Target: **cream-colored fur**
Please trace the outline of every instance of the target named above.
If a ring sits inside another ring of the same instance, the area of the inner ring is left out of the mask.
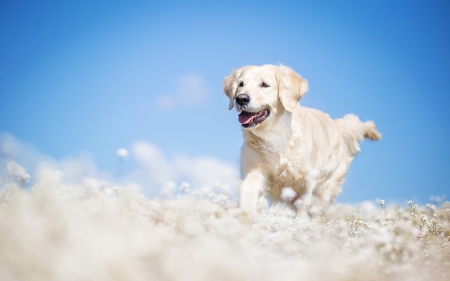
[[[302,78],[291,69],[285,66],[264,65],[262,66],[248,66],[237,69],[224,79],[224,91],[230,100],[229,110],[236,106],[238,111],[258,112],[264,109],[270,109],[270,114],[268,118],[252,128],[243,128],[244,140],[241,156],[241,176],[243,180],[239,193],[239,203],[241,208],[248,211],[254,210],[261,195],[268,196],[272,202],[280,202],[283,187],[291,187],[296,193],[296,197],[289,203],[303,213],[314,213],[314,210],[321,210],[333,201],[334,197],[340,193],[343,180],[351,162],[360,149],[358,142],[366,138],[377,140],[382,139],[373,121],[361,122],[357,116],[350,114],[340,119],[332,120],[329,115],[315,109],[300,106],[298,102],[308,89],[307,81]],[[235,102],[238,94],[247,94],[250,99],[249,105],[242,106]]]

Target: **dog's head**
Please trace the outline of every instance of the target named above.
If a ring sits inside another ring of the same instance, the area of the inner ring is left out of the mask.
[[[298,105],[298,102],[308,89],[307,81],[303,79],[291,69],[285,66],[264,65],[262,66],[247,66],[234,70],[229,76],[224,79],[223,86],[223,90],[230,100],[229,107],[230,111],[235,105],[239,115],[239,121],[244,129],[251,129],[259,127],[263,122],[267,123],[281,114],[285,110],[292,113]]]

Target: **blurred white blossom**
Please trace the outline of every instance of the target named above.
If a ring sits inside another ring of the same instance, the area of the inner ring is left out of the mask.
[[[294,190],[293,188],[289,187],[285,187],[282,189],[281,196],[280,194],[281,199],[285,202],[291,202],[296,198],[297,194]]]
[[[187,193],[191,190],[189,189],[191,185],[189,184],[191,183],[183,182],[179,185],[179,187],[182,192]]]
[[[122,159],[123,159],[127,158],[128,154],[128,150],[124,148],[119,148],[117,151],[117,155]]]
[[[301,198],[299,198],[295,200],[293,204],[296,209],[298,210],[302,210],[303,206],[304,206],[303,201]]]
[[[175,191],[177,186],[175,182],[171,181],[168,181],[164,183],[160,193],[163,198],[171,198],[173,195],[174,191]]]
[[[9,161],[7,164],[7,170],[10,176],[17,180],[22,185],[30,180],[30,176],[26,171],[24,168],[14,161]]]

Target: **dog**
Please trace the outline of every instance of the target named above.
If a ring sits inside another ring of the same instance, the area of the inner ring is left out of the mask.
[[[316,109],[300,106],[299,101],[308,90],[308,82],[287,66],[264,65],[260,66],[246,66],[235,70],[223,80],[223,90],[229,99],[229,111],[235,106],[239,114],[238,119],[242,127],[244,139],[241,154],[241,177],[243,181],[239,189],[239,207],[247,212],[255,211],[260,197],[265,196],[269,198],[271,203],[284,202],[301,213],[312,215],[325,209],[341,191],[345,175],[353,159],[360,151],[359,142],[366,138],[372,140],[380,140],[381,136],[373,121],[362,122],[356,115],[348,114],[342,118],[333,120],[329,115]]]

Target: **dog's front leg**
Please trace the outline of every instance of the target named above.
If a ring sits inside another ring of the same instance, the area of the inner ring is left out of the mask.
[[[239,193],[239,207],[245,211],[250,212],[255,210],[257,205],[259,196],[265,191],[266,185],[266,177],[260,169],[255,169],[250,171],[247,175],[244,176],[244,180],[240,188]]]

